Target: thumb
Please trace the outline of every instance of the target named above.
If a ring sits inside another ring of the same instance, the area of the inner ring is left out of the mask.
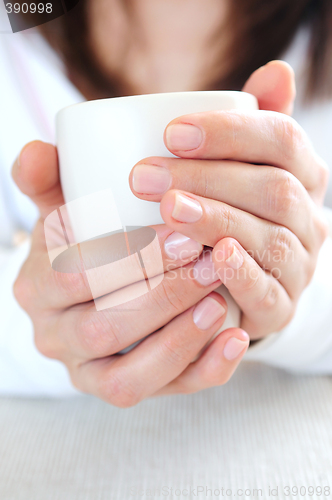
[[[60,184],[59,175],[57,151],[55,146],[39,141],[33,141],[24,146],[13,166],[12,171],[12,176],[14,180],[21,192],[29,197],[38,206],[41,216],[44,218],[55,209],[64,204],[62,192]]]
[[[294,101],[296,94],[294,71],[289,64],[283,61],[274,60],[258,69],[249,77],[242,90],[252,94],[258,99],[260,109],[280,112],[288,115],[292,114]]]

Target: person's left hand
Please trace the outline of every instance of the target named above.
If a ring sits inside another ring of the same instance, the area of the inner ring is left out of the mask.
[[[280,330],[289,323],[294,314],[299,297],[313,276],[319,251],[329,231],[321,210],[328,179],[328,170],[324,162],[318,157],[304,131],[290,116],[295,95],[294,75],[289,66],[279,61],[274,61],[256,71],[247,82],[243,90],[256,95],[261,110],[252,112],[222,111],[192,114],[177,118],[167,126],[164,141],[169,150],[180,158],[166,158],[154,157],[142,160],[134,168],[130,177],[131,188],[137,197],[152,201],[161,201],[161,214],[168,227],[213,248],[212,257],[205,253],[206,277],[213,283],[218,275],[242,310],[241,326],[254,340]]]

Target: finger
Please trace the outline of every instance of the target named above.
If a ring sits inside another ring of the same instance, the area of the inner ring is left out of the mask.
[[[196,259],[203,250],[203,245],[179,233],[175,232],[163,225],[158,225],[124,234],[120,233],[111,236],[90,241],[70,247],[57,257],[53,262],[52,267],[44,246],[34,251],[32,261],[22,269],[21,278],[26,282],[30,280],[31,275],[35,276],[33,283],[33,289],[29,286],[30,291],[28,299],[34,307],[50,309],[63,309],[78,303],[87,302],[142,280],[150,280],[162,273],[181,267]],[[151,231],[146,237],[147,229]],[[38,240],[43,237],[40,233]]]
[[[25,193],[37,206],[43,218],[55,209],[64,204],[62,192],[59,179],[59,175],[57,151],[53,145],[38,141],[34,141],[27,144],[22,150],[12,169],[12,175],[15,182],[24,195]]]
[[[241,246],[237,241],[231,238],[223,238],[213,249],[212,256],[214,267],[216,272],[242,311],[241,327],[247,331],[252,339],[258,338],[269,333],[278,331],[288,323],[294,311],[294,303],[278,280],[280,271],[276,268],[268,272],[264,271],[256,262]]]
[[[262,111],[242,112],[237,110],[200,113],[182,116],[172,121],[167,127],[165,133],[165,144],[172,153],[183,158],[191,158],[217,160],[233,160],[251,163],[267,165],[282,168],[293,174],[304,186],[308,190],[322,192],[322,176],[325,175],[326,165],[316,154],[304,130],[290,117],[270,111]]]
[[[79,366],[75,374],[76,383],[81,390],[95,395],[109,403],[121,407],[130,407],[154,393],[178,376],[184,370],[223,323],[225,316],[225,300],[219,295],[214,293],[205,298],[194,307],[179,315],[159,331],[151,335],[130,352],[124,355],[90,361]]]
[[[269,110],[291,115],[293,110],[293,106],[296,95],[295,78],[294,71],[288,63],[279,60],[275,60],[268,63],[255,71],[247,81],[242,90],[253,95],[257,98],[259,104],[259,108],[263,110]]]
[[[196,264],[192,263],[186,266],[166,273],[164,278],[157,287],[127,302],[97,310],[93,303],[81,304],[68,309],[61,315],[56,331],[51,332],[51,336],[59,336],[69,352],[82,360],[104,357],[119,352],[157,330],[194,305],[220,285],[220,280],[216,274],[206,273],[206,268],[212,268],[213,264],[204,264],[204,272],[201,271],[202,263],[200,259]],[[102,299],[110,302],[114,301],[114,294],[110,294]]]
[[[220,201],[256,216],[284,226],[293,232],[307,249],[315,248],[321,239],[316,229],[320,229],[318,211],[307,191],[296,177],[286,171],[267,166],[257,166],[238,162],[182,159],[153,157],[138,163],[134,168],[130,177],[132,191],[137,197],[151,201],[160,201],[167,190],[177,189]]]
[[[185,192],[170,189],[164,196],[161,202],[160,209],[161,214],[167,226],[188,236],[210,247],[214,247],[222,238],[231,237],[238,241],[241,245],[256,261],[263,269],[270,270],[276,267],[280,272],[280,281],[290,296],[296,298],[308,282],[308,274],[312,267],[309,263],[309,254],[295,235],[286,228],[259,218],[218,201],[205,198]]]
[[[157,396],[171,394],[187,394],[200,391],[210,387],[223,385],[229,381],[242,359],[249,345],[249,336],[245,331],[237,328],[232,328],[224,331],[215,338],[196,362],[190,364],[180,375],[158,391],[152,396]]]

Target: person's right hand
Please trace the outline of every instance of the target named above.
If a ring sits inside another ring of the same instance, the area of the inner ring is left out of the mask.
[[[14,293],[21,306],[30,316],[34,326],[36,347],[45,356],[62,361],[68,368],[73,385],[81,391],[93,394],[114,405],[121,407],[129,407],[150,396],[174,393],[191,393],[211,386],[223,384],[230,378],[248,347],[249,336],[239,328],[228,329],[217,336],[196,362],[191,362],[224,322],[227,307],[224,299],[214,291],[221,283],[216,277],[202,275],[203,260],[194,261],[203,249],[202,245],[173,232],[164,225],[155,226],[162,252],[165,274],[163,281],[154,289],[144,295],[117,308],[97,311],[85,274],[56,272],[51,266],[45,242],[44,221],[47,215],[64,203],[60,184],[56,147],[36,141],[25,146],[14,165],[12,173],[14,180],[22,192],[30,197],[40,210],[40,217],[33,232],[30,255],[24,264],[14,285]],[[146,338],[125,355],[116,353],[140,340]],[[182,259],[172,260],[167,253],[167,247],[173,258],[181,253]],[[110,291],[115,289],[114,283],[110,283]],[[191,270],[196,264],[196,274]]]

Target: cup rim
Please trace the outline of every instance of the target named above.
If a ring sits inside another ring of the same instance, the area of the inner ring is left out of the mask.
[[[117,101],[140,100],[144,101],[145,100],[157,99],[160,96],[172,96],[170,97],[185,95],[202,95],[202,94],[206,95],[210,94],[212,95],[221,94],[231,96],[238,95],[236,96],[242,95],[245,100],[253,100],[254,98],[257,104],[257,100],[254,95],[247,92],[232,90],[210,90],[206,91],[202,90],[203,91],[190,91],[168,92],[159,93],[143,94],[125,96],[105,98],[98,99],[92,100],[88,100],[77,103],[72,104],[65,107],[59,110],[56,114],[56,119],[63,113],[73,108],[84,106],[89,107],[95,106],[99,106],[106,101],[113,101],[111,102]]]

